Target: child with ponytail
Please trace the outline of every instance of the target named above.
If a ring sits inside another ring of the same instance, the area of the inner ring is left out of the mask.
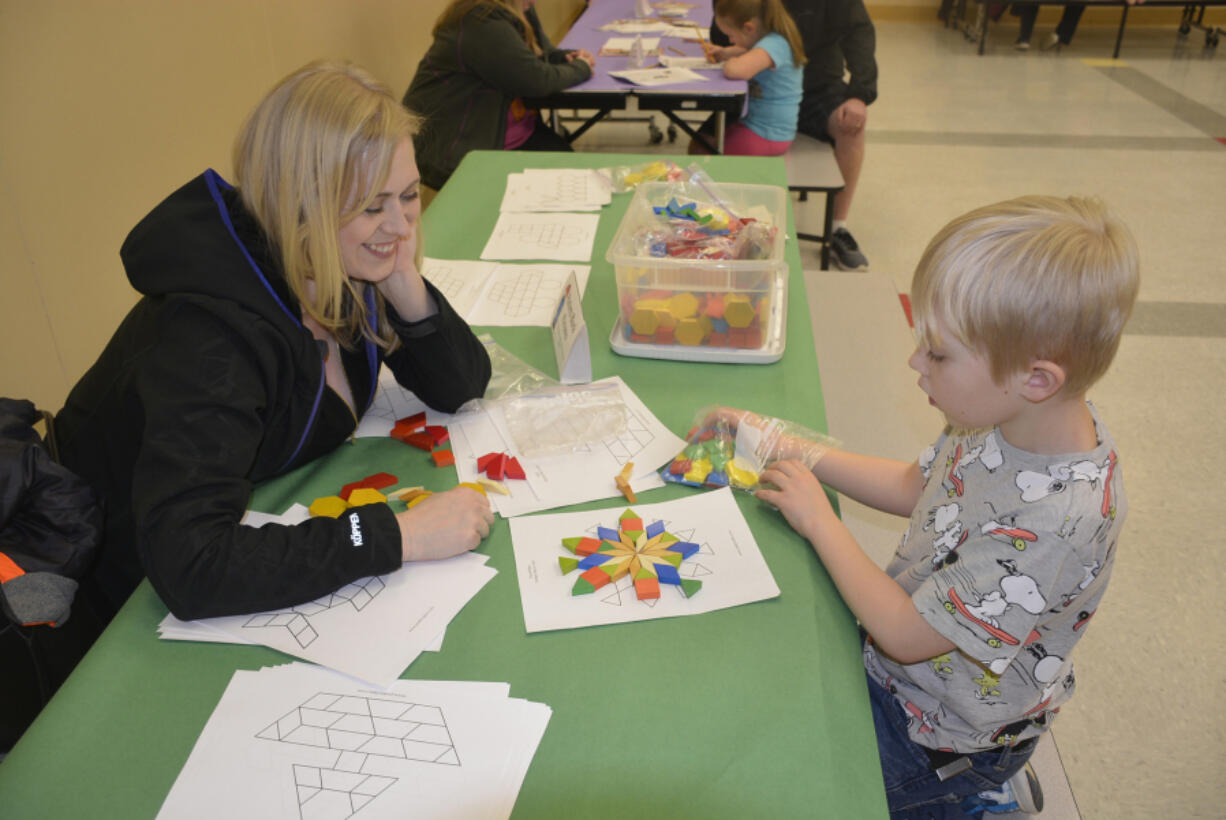
[[[723,75],[731,79],[749,80],[748,110],[740,121],[729,126],[725,134],[724,153],[735,155],[772,156],[785,154],[795,136],[802,93],[802,66],[806,62],[803,45],[798,29],[780,0],[718,0],[715,4],[715,24],[731,40],[732,46],[712,48],[710,57],[724,61]],[[690,144],[690,153],[704,153],[705,149],[697,140]]]

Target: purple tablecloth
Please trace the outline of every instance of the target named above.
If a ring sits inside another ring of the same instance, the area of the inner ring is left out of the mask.
[[[708,80],[673,85],[646,87],[636,86],[609,76],[607,72],[633,68],[629,57],[599,56],[598,51],[610,37],[633,36],[600,30],[600,26],[616,20],[634,18],[634,0],[591,0],[590,4],[562,40],[561,47],[569,49],[585,49],[597,56],[595,70],[589,81],[567,89],[567,93],[598,92],[620,92],[644,95],[659,93],[673,95],[678,94],[734,96],[746,94],[746,81],[726,79],[720,71],[703,71]],[[684,18],[673,18],[677,23],[694,22],[699,26],[705,38],[711,22],[712,12],[710,0],[691,0],[696,4]],[[690,56],[700,56],[704,53],[699,43],[665,36],[660,42],[665,54],[675,54],[668,47],[679,50]],[[644,66],[655,65],[655,60],[649,57]],[[654,34],[644,34],[644,38],[658,36]]]

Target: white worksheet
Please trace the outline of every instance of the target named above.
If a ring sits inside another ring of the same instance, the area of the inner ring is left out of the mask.
[[[710,62],[703,56],[678,56],[660,55],[659,62],[666,67],[687,69],[695,71],[703,71],[707,70],[722,71],[724,62]]]
[[[576,451],[543,457],[528,457],[518,451],[504,415],[496,401],[484,412],[454,416],[449,427],[457,471],[461,481],[476,481],[479,475],[476,468],[477,459],[490,452],[505,452],[517,457],[527,476],[526,480],[509,480],[502,482],[511,494],[506,496],[490,492],[488,497],[500,514],[507,517],[621,495],[614,480],[627,462],[634,462],[630,485],[635,492],[663,486],[656,469],[672,459],[686,443],[665,427],[619,377],[610,377],[593,384],[615,384],[620,391],[625,408],[625,429],[618,434],[580,446]]]
[[[600,214],[554,213],[502,213],[481,255],[482,260],[553,260],[585,263],[590,261]]]
[[[374,691],[325,669],[296,663],[257,671],[236,670],[161,807],[158,818],[270,818],[274,820],[330,820],[423,817],[456,819],[508,818],[552,713],[547,705],[509,697],[507,684],[397,680],[385,691]]]
[[[505,192],[500,208],[501,212],[562,212],[597,211],[611,202],[612,193],[611,186],[605,178],[593,169],[526,169],[522,172],[508,174]]]
[[[599,56],[630,56],[637,37],[609,37],[599,50]],[[644,56],[655,56],[659,49],[660,37],[642,37],[641,42]]]
[[[241,642],[255,642],[336,670],[383,688],[399,677],[423,650],[434,644],[445,627],[498,571],[484,565],[489,556],[470,552],[443,560],[407,564],[391,574],[360,579],[316,600],[297,606],[256,614],[204,619],[199,623],[239,638]]]
[[[687,68],[679,67],[659,67],[655,68],[632,69],[612,71],[608,72],[609,76],[624,80],[638,86],[651,87],[700,81],[707,81],[708,77]]]
[[[260,642],[248,637],[219,629],[209,621],[182,621],[170,613],[158,625],[159,638],[167,640],[180,640],[216,643],[257,644]],[[248,510],[240,523],[247,526],[260,527],[270,523],[292,525],[308,520],[310,516],[308,508],[301,504],[293,504],[286,512],[279,515]],[[442,630],[428,645],[423,647],[424,651],[441,651],[446,630]]]
[[[650,505],[621,503],[602,510],[513,518],[510,527],[526,630],[534,632],[697,614],[777,597],[780,591],[729,489],[725,488]],[[635,511],[646,528],[658,520],[667,532],[699,549],[681,562],[678,571],[681,578],[701,580],[702,588],[687,598],[677,586],[661,583],[659,599],[638,600],[632,578],[628,576],[588,594],[572,594],[580,569],[564,574],[558,558],[576,558],[562,544],[562,539],[574,537],[600,537],[599,528],[617,530],[619,518],[628,509]]]
[[[599,30],[608,31],[620,34],[639,34],[660,32],[671,27],[671,23],[663,20],[643,19],[624,19],[611,21],[599,27]],[[631,38],[618,38],[622,39],[633,39]]]
[[[427,259],[423,262],[423,275],[440,289],[458,313],[471,325],[502,326],[530,326],[549,327],[570,274],[574,273],[581,296],[585,291],[591,266],[547,263],[498,263],[474,261]],[[456,291],[459,300],[452,298],[452,291]]]

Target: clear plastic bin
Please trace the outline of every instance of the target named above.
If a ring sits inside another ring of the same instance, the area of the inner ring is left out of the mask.
[[[643,252],[645,234],[652,229],[664,226],[667,220],[654,212],[656,206],[667,206],[677,193],[675,184],[647,183],[638,187],[605,257],[614,265],[619,301],[619,317],[610,336],[610,345],[621,355],[694,361],[767,363],[779,360],[785,347],[788,269],[783,255],[786,237],[786,191],[774,185],[720,184],[717,191],[723,207],[739,218],[749,217],[776,230],[767,255],[753,259],[701,259],[654,256]],[[684,205],[685,196],[675,196]]]

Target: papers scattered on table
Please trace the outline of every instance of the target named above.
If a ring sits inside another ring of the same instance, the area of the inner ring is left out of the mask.
[[[611,21],[603,25],[599,26],[599,30],[608,31],[626,35],[653,33],[666,30],[672,27],[672,23],[664,20],[650,19],[624,19]],[[622,40],[627,38],[612,38]]]
[[[481,255],[482,260],[552,260],[578,262],[590,262],[600,214],[552,213],[502,213]]]
[[[591,266],[539,263],[515,264],[425,258],[421,273],[443,293],[456,311],[471,325],[549,327],[570,274],[574,273],[581,295],[585,290]]]
[[[703,56],[678,56],[660,55],[659,62],[666,67],[687,69],[697,71],[717,70],[722,71],[724,62],[710,62]]]
[[[609,71],[609,76],[626,81],[638,86],[649,87],[707,81],[707,77],[695,71],[681,67],[662,67],[654,68],[633,69]]]
[[[508,174],[506,189],[500,210],[505,212],[598,211],[611,201],[612,192],[608,181],[592,169],[527,169],[521,173]]]
[[[730,491],[726,488],[657,504],[622,504],[602,510],[514,518],[509,521],[526,628],[532,632],[698,614],[776,597],[780,592]],[[598,536],[598,527],[616,530],[619,518],[628,506],[648,525],[661,520],[667,531],[683,541],[699,545],[697,553],[685,559],[678,569],[681,579],[691,578],[702,581],[702,588],[687,599],[679,587],[662,583],[658,600],[637,600],[633,578],[628,576],[585,595],[571,594],[578,573],[563,575],[558,558],[573,557],[562,545],[562,538]]]
[[[326,669],[295,663],[256,671],[236,670],[162,806],[158,818],[283,818],[287,820],[347,818],[355,814],[365,820],[412,817],[459,818],[508,818],[550,718],[552,709],[545,705],[511,697],[506,683],[414,681],[397,680],[384,692],[374,692]]]
[[[599,50],[598,56],[630,56],[633,52],[635,42],[638,37],[610,37]],[[660,37],[641,37],[642,52],[643,56],[654,56],[659,52]]]
[[[314,601],[276,611],[199,620],[187,624],[169,614],[159,626],[160,636],[167,639],[210,640],[261,644],[328,667],[380,687],[389,686],[423,651],[437,646],[448,623],[497,572],[484,564],[489,556],[470,552],[443,560],[407,564],[391,574],[360,579]]]
[[[618,376],[593,382],[593,387],[615,384],[624,405],[625,429],[615,435],[585,443],[564,454],[539,456],[526,455],[518,445],[511,426],[515,418],[529,417],[535,412],[545,413],[548,396],[522,396],[510,402],[490,402],[485,412],[456,415],[448,427],[460,481],[477,481],[476,459],[489,452],[506,452],[517,457],[528,478],[504,482],[511,495],[488,494],[492,505],[505,517],[621,495],[613,479],[627,462],[635,463],[630,485],[638,492],[664,485],[656,471],[686,444],[666,428]],[[553,416],[557,421],[553,434],[558,441],[579,441],[581,436],[563,417]],[[531,404],[538,401],[542,406],[538,412]]]

